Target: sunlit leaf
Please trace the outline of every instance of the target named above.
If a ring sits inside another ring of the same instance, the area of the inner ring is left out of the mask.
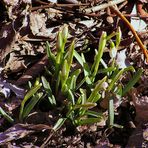
[[[83,54],[80,55],[82,56],[79,55],[77,51],[74,50],[74,55],[77,60],[83,68],[85,77],[85,81],[88,82],[86,83],[90,85],[91,83],[91,81],[89,77],[90,72],[88,64],[86,62]],[[84,80],[84,79],[83,78],[83,80]]]
[[[23,118],[27,117],[28,115],[37,103],[41,98],[43,95],[43,93],[38,93],[32,97],[29,103],[25,106],[22,117]]]
[[[75,105],[74,104],[73,109],[81,108],[90,109],[96,106],[98,104],[90,102],[87,102],[83,104]]]
[[[49,42],[46,42],[46,50],[49,61],[53,63],[51,64],[54,64],[54,67],[56,62],[56,57],[55,56],[51,51],[50,47]]]
[[[99,118],[88,118],[80,120],[77,121],[78,125],[86,125],[96,123],[102,121],[102,117],[97,117]]]
[[[105,73],[112,72],[116,70],[116,67],[107,67],[109,68],[99,69],[98,74],[101,73]]]
[[[119,80],[124,71],[124,69],[121,69],[112,80],[110,84],[109,83],[108,91],[111,91],[114,86],[118,80]]]
[[[62,124],[63,125],[67,118],[60,118],[56,123],[53,128],[54,131],[57,131],[60,127],[61,129]]]
[[[70,68],[73,61],[74,49],[75,44],[75,40],[73,40],[69,48],[67,53],[67,57],[65,57],[69,66],[68,68],[70,72]]]
[[[52,104],[50,105],[56,105],[56,101],[52,91],[49,83],[45,78],[43,75],[41,78],[43,86],[45,90],[50,103]]]
[[[87,98],[87,102],[93,102],[96,96],[98,96],[98,93],[102,87],[103,82],[105,82],[107,78],[106,76],[101,80],[99,80],[94,89],[91,93],[88,99]]]
[[[95,57],[93,65],[91,70],[92,74],[92,81],[96,80],[95,79],[96,74],[97,74],[100,62],[101,58],[102,58],[104,49],[106,45],[106,39],[107,35],[106,32],[103,32],[100,38],[98,49],[98,52],[96,56]]]
[[[122,33],[120,27],[117,28],[116,37],[116,47],[117,49],[121,41]]]
[[[14,122],[14,119],[11,117],[0,107],[0,114],[3,116],[5,116],[3,117],[11,123]]]
[[[88,109],[85,113],[85,115],[87,115],[98,118],[99,117],[103,117],[103,113],[100,113],[95,111],[89,110]]]
[[[140,77],[142,73],[142,69],[139,69],[134,75],[132,79],[131,78],[127,85],[125,85],[125,87],[123,89],[123,94],[122,92],[123,97],[127,92],[129,92],[132,87],[136,84]]]
[[[68,97],[72,103],[72,105],[75,105],[75,101],[74,96],[71,90],[69,88],[68,93]]]
[[[23,113],[24,109],[24,106],[26,102],[26,100],[27,102],[29,98],[30,100],[30,96],[31,97],[39,90],[42,85],[40,84],[36,86],[35,86],[28,91],[23,100],[21,104],[20,112],[19,117],[20,121],[22,118]]]
[[[68,34],[68,25],[66,24],[64,24],[62,31],[63,44],[65,44],[67,42]]]

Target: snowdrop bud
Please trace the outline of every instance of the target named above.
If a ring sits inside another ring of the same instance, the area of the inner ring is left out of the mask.
[[[62,36],[64,44],[66,43],[68,36],[68,25],[65,24],[62,31]]]
[[[103,50],[105,48],[106,42],[107,33],[103,31],[99,41],[99,50]]]
[[[104,82],[102,83],[102,87],[105,91],[108,86],[108,83],[107,82]]]
[[[116,47],[117,49],[121,41],[122,33],[120,27],[117,28],[116,41]]]
[[[59,31],[57,39],[57,48],[60,52],[62,50],[63,44],[62,34],[61,31]]]
[[[115,46],[113,41],[111,41],[110,44],[110,49],[109,53],[111,58],[115,58],[117,54],[117,50]]]

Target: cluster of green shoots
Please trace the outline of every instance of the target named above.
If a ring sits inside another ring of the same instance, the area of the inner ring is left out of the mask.
[[[66,46],[68,35],[68,27],[69,26],[65,25],[59,32],[57,37],[56,50],[56,54],[51,51],[49,43],[47,41],[46,47],[47,55],[49,59],[49,67],[46,68],[46,72],[48,73],[48,77],[43,76],[35,82],[34,86],[30,86],[30,90],[29,90],[21,104],[19,119],[21,120],[25,119],[35,106],[42,98],[47,97],[51,106],[56,108],[58,100],[60,100],[61,96],[61,106],[65,106],[63,107],[66,108],[66,112],[65,116],[59,113],[59,118],[52,130],[57,130],[64,124],[66,120],[69,120],[73,125],[77,126],[82,125],[91,124],[102,121],[104,118],[104,114],[100,111],[95,109],[100,102],[105,98],[108,102],[108,118],[107,122],[109,127],[116,126],[114,122],[114,100],[115,96],[122,98],[135,84],[139,79],[141,75],[142,71],[139,69],[136,73],[134,68],[131,66],[121,69],[115,64],[115,58],[117,50],[121,40],[121,31],[119,27],[116,32],[112,34],[107,36],[107,32],[103,32],[100,38],[98,48],[95,52],[94,60],[91,64],[87,62],[87,60],[82,52],[77,52],[75,49],[75,38],[71,43],[67,49]],[[110,45],[111,64],[108,66],[105,62],[102,57],[107,43],[111,44]],[[132,79],[124,86],[119,82],[124,73],[128,72],[132,73]],[[113,36],[117,39],[114,43],[112,40]],[[75,64],[80,65],[74,67]],[[101,77],[98,76],[101,75]]]

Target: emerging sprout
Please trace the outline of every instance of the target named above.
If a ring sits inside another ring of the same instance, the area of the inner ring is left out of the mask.
[[[66,24],[64,24],[62,31],[62,35],[64,45],[67,41],[68,35],[68,25]]]
[[[112,59],[116,57],[117,53],[117,48],[115,46],[113,41],[111,41],[110,44],[110,51],[109,52],[110,56]]]
[[[121,41],[122,33],[120,27],[117,28],[116,41],[116,47],[117,49]]]

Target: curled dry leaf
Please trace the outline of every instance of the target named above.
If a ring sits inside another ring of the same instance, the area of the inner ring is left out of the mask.
[[[6,72],[10,72],[8,71],[13,72],[17,72],[27,67],[25,66],[24,61],[25,60],[19,60],[17,56],[16,58],[15,56],[12,52],[10,55],[9,61],[7,62],[5,67],[4,68],[5,73]]]
[[[43,14],[35,13],[31,13],[30,16],[30,28],[32,32],[33,35],[36,36],[48,37],[53,39],[54,37],[55,39],[56,34],[52,33],[52,31],[57,27],[46,28],[46,23],[47,19],[45,15],[42,13]]]

